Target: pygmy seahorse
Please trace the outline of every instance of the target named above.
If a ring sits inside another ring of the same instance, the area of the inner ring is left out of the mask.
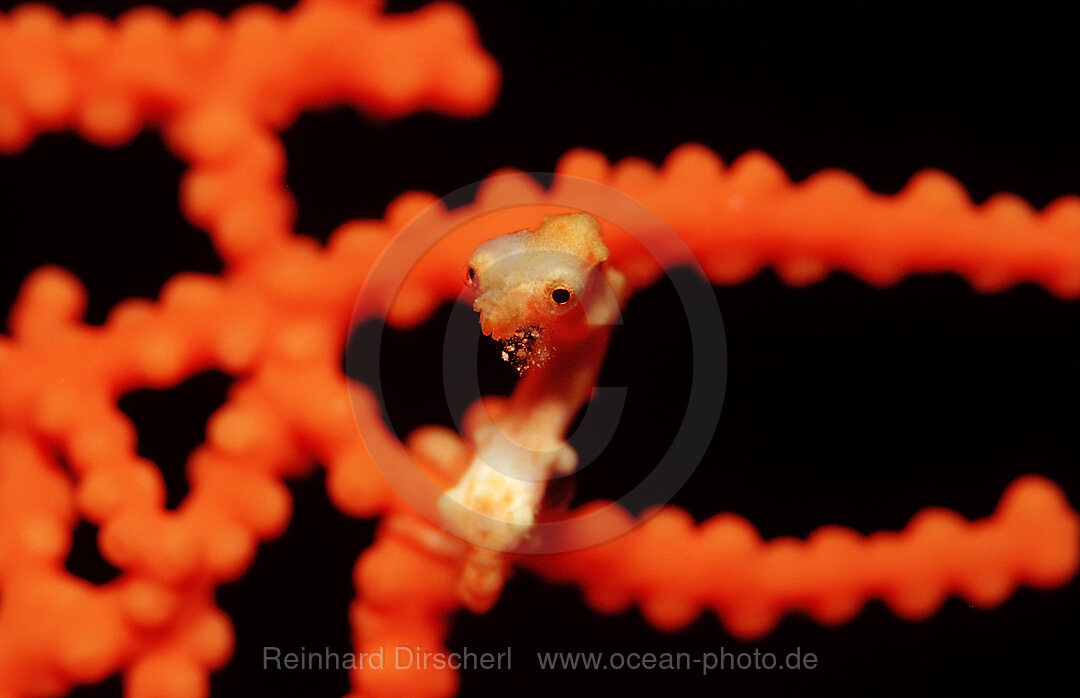
[[[463,577],[463,592],[478,607],[501,586],[505,573],[502,553],[518,548],[533,527],[549,478],[575,470],[578,454],[564,441],[567,429],[594,386],[626,285],[621,274],[606,263],[609,255],[600,234],[600,223],[589,214],[578,213],[546,216],[535,230],[520,230],[482,243],[470,257],[465,281],[476,291],[474,307],[479,312],[482,331],[504,344],[504,359],[511,361],[522,375],[504,414],[471,433],[475,455],[461,479],[440,498],[439,511],[446,529],[472,544],[472,554],[466,562]]]

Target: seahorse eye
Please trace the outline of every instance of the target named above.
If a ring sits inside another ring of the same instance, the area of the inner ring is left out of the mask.
[[[570,301],[572,297],[571,291],[565,288],[560,287],[553,290],[551,296],[553,302],[558,305],[564,305]]]
[[[470,285],[474,285],[476,280],[476,273],[475,268],[470,266],[467,271],[466,283]]]

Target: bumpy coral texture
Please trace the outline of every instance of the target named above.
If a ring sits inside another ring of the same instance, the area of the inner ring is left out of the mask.
[[[208,233],[227,267],[221,277],[182,273],[167,283],[156,302],[132,300],[117,305],[102,328],[81,323],[86,292],[72,275],[58,268],[41,268],[25,281],[0,347],[0,696],[53,695],[123,670],[127,696],[206,696],[209,673],[227,662],[234,642],[230,621],[214,604],[215,585],[244,575],[261,541],[281,533],[290,518],[290,499],[282,478],[325,463],[332,500],[349,515],[387,517],[376,541],[356,565],[357,598],[351,610],[357,652],[389,644],[441,649],[450,614],[460,607],[458,562],[422,545],[424,526],[385,482],[357,430],[404,454],[406,450],[384,428],[371,392],[343,377],[339,362],[352,318],[359,287],[381,248],[434,196],[403,194],[380,220],[345,222],[324,247],[292,232],[294,204],[283,184],[284,152],[276,133],[304,109],[342,102],[388,118],[427,108],[466,117],[489,107],[500,77],[462,9],[441,3],[407,15],[382,15],[374,2],[307,0],[287,14],[250,6],[226,20],[198,10],[175,20],[154,9],[134,9],[115,23],[90,15],[66,19],[44,6],[25,6],[0,19],[0,151],[15,152],[44,130],[73,129],[101,146],[122,144],[145,126],[160,128],[173,151],[190,165],[180,193],[184,215]],[[1010,486],[993,516],[972,523],[942,509],[918,513],[904,531],[866,536],[827,525],[805,540],[762,541],[748,522],[724,513],[700,524],[670,506],[618,540],[574,553],[517,560],[550,579],[579,585],[591,606],[609,612],[637,602],[656,628],[678,629],[709,608],[740,637],[765,634],[785,611],[802,610],[823,623],[844,623],[871,597],[881,597],[903,618],[924,618],[952,592],[984,607],[1001,602],[1020,583],[1046,588],[1067,582],[1077,569],[1078,519],[1055,484],[1029,476]],[[828,170],[794,186],[771,159],[755,152],[726,167],[703,146],[677,148],[660,168],[633,159],[613,166],[593,152],[570,152],[556,170],[605,184],[643,202],[681,234],[713,283],[739,283],[769,263],[791,284],[807,284],[840,267],[874,284],[887,284],[915,271],[956,271],[984,292],[1029,279],[1066,298],[1080,296],[1080,198],[1066,196],[1038,213],[1016,196],[999,195],[976,208],[956,181],[936,171],[919,174],[896,196],[873,195],[852,175]],[[115,405],[119,396],[134,389],[168,387],[211,367],[236,376],[235,386],[187,464],[191,493],[176,511],[165,510],[163,480],[156,466],[136,456],[134,427]],[[397,325],[418,322],[440,302],[458,296],[467,255],[482,239],[536,222],[535,216],[500,229],[477,229],[444,241],[413,270],[388,316]],[[446,696],[457,688],[452,669],[354,670],[354,696]],[[98,588],[64,571],[72,530],[81,517],[100,526],[100,551],[123,574]],[[612,264],[626,274],[631,290],[649,283],[674,259],[655,260],[628,236],[606,227]],[[446,469],[469,459],[469,442],[443,429],[422,429],[408,444],[413,459]],[[475,206],[501,198],[556,202],[558,192],[492,180],[483,187]],[[593,525],[619,527],[626,514],[611,510]],[[441,214],[448,229],[468,216],[469,207]]]

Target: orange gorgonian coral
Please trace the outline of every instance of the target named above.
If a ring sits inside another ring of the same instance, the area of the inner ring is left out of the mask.
[[[357,561],[351,618],[356,652],[391,646],[442,648],[451,614],[460,608],[465,549],[423,518],[384,479],[382,458],[413,460],[448,490],[471,456],[472,435],[483,409],[470,412],[461,435],[439,428],[420,429],[403,446],[385,428],[372,391],[344,379],[339,362],[351,324],[383,312],[397,326],[418,323],[440,303],[458,297],[467,260],[478,243],[568,208],[560,179],[548,190],[521,178],[492,176],[469,205],[445,211],[433,195],[403,194],[380,220],[344,222],[325,247],[292,232],[294,204],[283,184],[285,154],[276,134],[303,110],[341,102],[385,118],[429,108],[466,117],[484,111],[495,98],[500,76],[462,9],[445,3],[405,15],[383,15],[375,2],[307,0],[287,14],[252,6],[225,20],[199,10],[175,20],[152,8],[133,10],[115,23],[88,14],[67,20],[45,6],[25,6],[0,20],[0,150],[14,153],[42,132],[70,128],[100,145],[122,144],[147,125],[160,129],[172,151],[189,163],[180,194],[184,215],[208,233],[227,268],[221,276],[182,274],[165,285],[157,301],[130,300],[117,306],[101,328],[82,323],[86,293],[71,273],[43,267],[24,282],[0,354],[0,696],[56,695],[122,670],[131,697],[206,695],[209,673],[227,662],[234,643],[230,623],[214,602],[215,588],[244,574],[261,542],[287,527],[291,503],[282,479],[325,463],[330,494],[337,507],[356,517],[384,516],[376,543]],[[603,220],[603,238],[631,293],[653,282],[665,268],[697,260],[712,283],[738,283],[770,264],[792,285],[808,284],[839,268],[880,286],[914,272],[957,271],[983,292],[1030,280],[1065,298],[1080,296],[1080,197],[1064,197],[1038,213],[1018,197],[1003,194],[975,207],[957,182],[939,172],[920,173],[897,196],[874,195],[849,173],[826,170],[795,186],[769,157],[753,152],[726,166],[707,148],[686,144],[657,168],[633,158],[613,166],[595,152],[571,151],[557,164],[556,173],[604,185],[641,203],[677,232],[689,249],[671,246],[645,222],[640,239]],[[749,522],[725,513],[697,525],[683,510],[667,506],[618,539],[560,555],[497,555],[495,590],[512,564],[521,564],[552,580],[578,584],[594,609],[611,612],[636,603],[657,629],[681,628],[709,608],[739,637],[767,634],[785,612],[803,611],[822,623],[845,623],[871,598],[881,598],[902,618],[925,618],[951,593],[983,606],[998,604],[1021,583],[1043,588],[1066,583],[1077,569],[1078,519],[1060,490],[1048,480],[1026,476],[1009,487],[992,517],[971,523],[945,510],[924,510],[903,532],[864,535],[826,526],[805,540],[762,540]],[[135,428],[116,406],[119,396],[136,388],[169,386],[211,367],[238,379],[187,466],[192,491],[176,511],[165,510],[161,473],[135,453]],[[415,666],[357,668],[350,674],[355,696],[445,696],[456,690],[452,668]],[[428,225],[447,233],[435,246],[419,252],[400,288],[378,288],[354,309],[366,275],[395,236],[426,210]],[[100,526],[100,550],[123,575],[97,588],[63,570],[72,530],[81,517]],[[572,512],[584,537],[631,528],[630,513],[596,504]],[[515,397],[487,405],[492,413],[515,410]]]

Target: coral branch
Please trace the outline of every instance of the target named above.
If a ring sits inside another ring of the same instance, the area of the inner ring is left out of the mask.
[[[846,623],[872,596],[882,598],[900,616],[913,620],[929,616],[953,592],[982,607],[999,605],[1020,584],[1051,588],[1072,579],[1080,563],[1080,517],[1069,507],[1060,489],[1043,478],[1028,475],[1009,486],[992,517],[970,523],[947,509],[927,509],[916,515],[901,533],[878,532],[866,538],[836,525],[819,528],[805,542],[787,537],[763,542],[751,524],[732,514],[721,514],[697,526],[684,511],[667,506],[628,534],[604,545],[566,554],[522,558],[522,562],[554,580],[580,584],[587,601],[598,610],[613,613],[637,601],[650,622],[658,628],[677,629],[691,622],[704,607],[715,611],[734,635],[750,638],[769,632],[785,612],[802,611],[824,624]],[[622,531],[627,512],[606,510],[605,519],[590,524]]]
[[[97,681],[125,666],[129,696],[200,696],[208,691],[207,675],[231,654],[232,632],[212,599],[216,583],[241,575],[254,556],[256,541],[278,535],[288,520],[290,505],[280,477],[307,469],[315,456],[328,464],[332,492],[352,513],[371,515],[395,502],[356,440],[356,425],[338,362],[362,273],[390,232],[378,225],[339,247],[362,255],[359,268],[349,254],[327,261],[314,244],[292,235],[293,203],[283,184],[284,152],[275,134],[302,109],[342,102],[388,117],[426,108],[468,116],[486,108],[495,94],[499,71],[478,45],[469,19],[455,5],[441,4],[410,15],[384,16],[373,3],[310,0],[286,15],[253,5],[226,21],[200,10],[175,21],[152,7],[130,11],[116,25],[87,14],[67,21],[45,6],[25,6],[0,19],[0,151],[19,150],[42,131],[76,127],[87,139],[106,145],[122,143],[146,124],[160,124],[173,151],[192,164],[180,194],[186,216],[207,230],[233,272],[221,279],[184,274],[167,283],[158,302],[128,301],[116,307],[101,330],[80,324],[86,296],[78,281],[62,270],[45,267],[27,280],[9,321],[14,341],[0,338],[0,447],[2,511],[0,649],[0,694],[58,694],[75,683]],[[190,494],[176,513],[164,511],[164,486],[157,468],[136,456],[134,428],[115,406],[118,396],[141,386],[166,387],[211,366],[240,377],[227,402],[208,425],[208,442],[189,459]],[[103,556],[124,572],[119,579],[97,589],[63,570],[71,529],[81,515],[100,525]],[[76,479],[69,483],[51,452],[57,449]]]
[[[800,286],[818,281],[834,270],[845,270],[875,285],[890,285],[913,273],[951,272],[963,275],[978,291],[993,292],[1023,281],[1032,281],[1065,298],[1080,297],[1080,196],[1064,196],[1037,212],[1018,196],[1000,193],[978,206],[971,202],[962,186],[948,175],[930,170],[916,174],[898,195],[871,193],[854,175],[837,170],[824,170],[799,183],[792,183],[778,164],[762,152],[746,153],[726,169],[715,154],[701,145],[689,144],[676,148],[659,168],[634,157],[613,165],[598,153],[582,150],[568,152],[557,164],[556,173],[603,184],[636,200],[655,213],[680,236],[712,282],[731,285],[749,279],[765,266],[773,266],[790,285]],[[408,325],[427,315],[439,303],[455,297],[460,281],[457,274],[480,239],[476,230],[443,242],[420,263],[390,319]],[[665,233],[644,222],[631,235],[606,221],[603,235],[611,253],[610,262],[624,273],[634,291],[655,281],[662,269],[692,261],[665,244]],[[448,229],[498,201],[527,201],[535,205],[566,206],[568,182],[556,178],[550,192],[512,178],[493,176],[481,184],[475,205],[448,212],[440,220]],[[392,206],[420,207],[423,203],[409,195]],[[659,259],[645,247],[645,241],[662,250]]]
[[[447,633],[448,617],[459,605],[457,591],[458,569],[452,558],[432,554],[430,548],[418,547],[416,534],[404,534],[399,527],[383,525],[374,545],[363,554],[358,562],[355,575],[358,598],[350,610],[356,632],[355,643],[358,658],[363,656],[352,675],[354,690],[352,698],[406,696],[418,698],[440,698],[453,695],[457,687],[456,674],[451,667],[422,659],[446,652],[443,642]],[[410,518],[410,526],[424,528],[430,525]],[[393,655],[403,647],[409,652],[404,658]],[[441,531],[429,529],[431,535],[445,536]]]
[[[479,47],[470,18],[456,4],[440,3],[407,15],[386,15],[378,11],[378,3],[343,0],[308,0],[287,14],[252,4],[226,20],[198,9],[176,19],[153,7],[130,10],[115,25],[95,15],[81,15],[69,20],[45,5],[25,5],[0,21],[0,150],[17,150],[40,131],[75,127],[90,141],[105,144],[123,143],[145,124],[165,122],[172,144],[184,159],[225,161],[235,156],[236,137],[251,122],[280,131],[302,110],[342,102],[382,116],[399,116],[427,107],[463,116],[476,115],[490,106],[498,80],[497,66]]]

